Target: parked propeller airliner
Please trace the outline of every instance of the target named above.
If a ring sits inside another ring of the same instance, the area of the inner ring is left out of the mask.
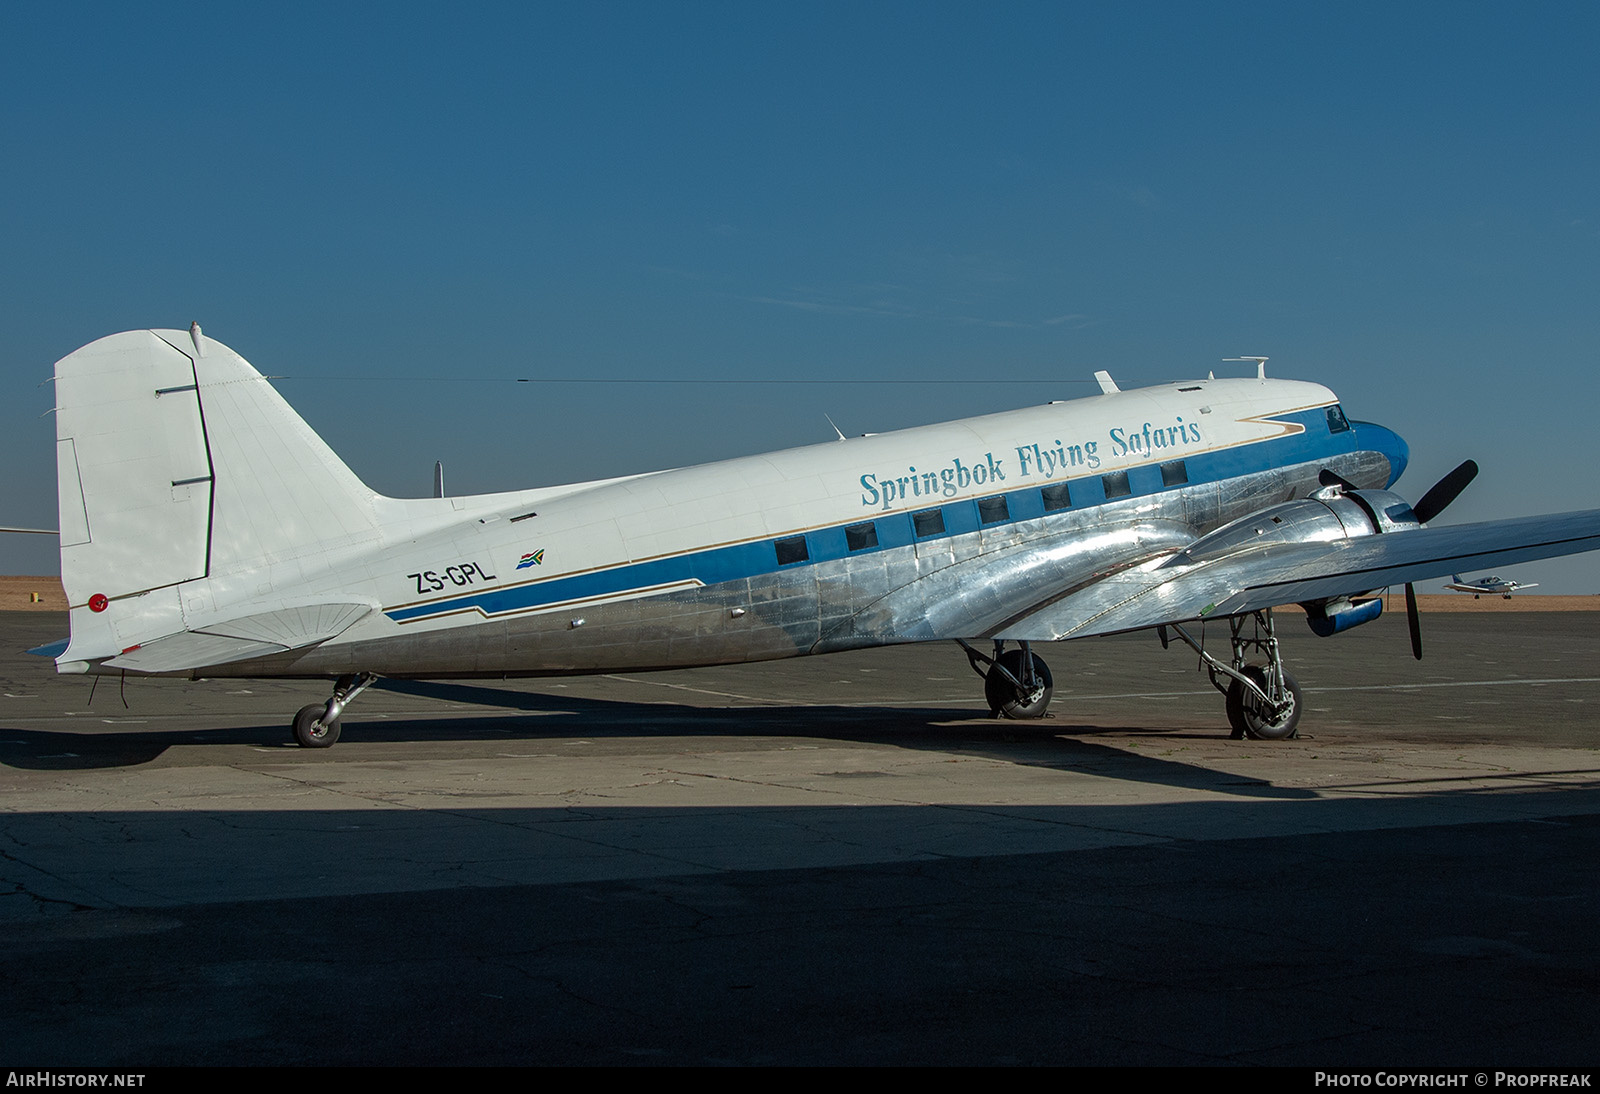
[[[1316,634],[1330,635],[1378,616],[1377,589],[1470,568],[1600,548],[1600,510],[1442,528],[1425,527],[1477,473],[1469,460],[1412,506],[1388,490],[1407,464],[1407,445],[1390,429],[1347,419],[1333,393],[1318,384],[1265,378],[1212,378],[1123,392],[1103,373],[1099,396],[675,470],[485,496],[390,499],[368,490],[247,361],[195,328],[116,333],[56,363],[61,566],[70,608],[70,640],[49,649],[61,673],[132,673],[192,677],[325,677],[336,680],[330,700],[305,707],[293,719],[294,738],[310,748],[334,743],[345,706],[375,679],[544,676],[745,662],[911,641],[956,640],[966,649],[994,715],[1042,717],[1051,697],[1051,677],[1034,644],[1151,628],[1197,650],[1237,735],[1292,737],[1302,712],[1300,690],[1279,656],[1272,608],[1300,604]],[[1225,628],[1228,648],[1219,656],[1206,649],[1206,623]],[[1420,656],[1414,597],[1407,596],[1415,651]]]

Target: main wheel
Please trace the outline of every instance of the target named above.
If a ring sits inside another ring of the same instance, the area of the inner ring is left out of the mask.
[[[340,732],[340,720],[336,718],[324,723],[322,719],[326,709],[326,703],[313,703],[300,709],[293,720],[293,731],[295,739],[300,746],[310,748],[326,748],[331,746],[338,740]]]
[[[985,695],[992,713],[1005,718],[1022,720],[1043,718],[1053,694],[1053,681],[1046,663],[1036,654],[1031,655],[1034,675],[1043,689],[1032,695],[1019,693],[1018,687],[999,670],[1001,666],[1016,679],[1022,679],[1023,651],[1016,649],[1003,652],[985,676]]]
[[[1284,740],[1294,738],[1303,709],[1303,696],[1297,680],[1285,670],[1282,674],[1288,701],[1281,709],[1273,710],[1236,680],[1231,683],[1226,696],[1225,709],[1235,737],[1244,736],[1260,740]],[[1267,675],[1265,668],[1257,664],[1243,668],[1243,673],[1260,688],[1266,689]]]

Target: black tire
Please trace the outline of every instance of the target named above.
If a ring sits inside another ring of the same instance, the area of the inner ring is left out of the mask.
[[[329,748],[338,740],[340,732],[340,720],[336,718],[325,724],[321,719],[327,707],[325,703],[314,703],[301,708],[294,718],[293,727],[294,738],[300,746],[308,748]]]
[[[1231,683],[1227,693],[1225,706],[1229,722],[1236,738],[1243,736],[1258,740],[1287,740],[1295,737],[1299,721],[1304,709],[1302,692],[1296,678],[1284,670],[1283,679],[1290,698],[1289,705],[1274,716],[1254,694],[1248,692],[1238,680]],[[1267,676],[1264,666],[1252,665],[1243,669],[1243,673],[1254,683],[1265,689]]]
[[[1030,703],[1018,694],[1016,686],[1000,672],[996,666],[991,666],[985,677],[985,696],[993,715],[1010,719],[1024,720],[1044,718],[1053,693],[1053,681],[1047,665],[1037,654],[1032,654],[1033,671],[1044,686],[1040,695]],[[1022,679],[1022,650],[1011,650],[1002,653],[997,663],[1017,679]]]

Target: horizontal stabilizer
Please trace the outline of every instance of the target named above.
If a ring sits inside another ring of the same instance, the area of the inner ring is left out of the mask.
[[[235,618],[169,636],[135,647],[104,663],[108,666],[149,673],[180,672],[313,646],[335,636],[375,610],[373,604],[338,602],[297,606]]]
[[[104,663],[108,667],[151,673],[176,672],[225,663],[283,651],[286,647],[273,644],[187,632],[182,632],[134,648]]]

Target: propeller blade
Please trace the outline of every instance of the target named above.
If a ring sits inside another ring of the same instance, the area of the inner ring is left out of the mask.
[[[1323,468],[1319,473],[1319,484],[1323,487],[1338,486],[1347,492],[1358,489],[1353,483],[1327,468]]]
[[[1407,617],[1413,655],[1419,662],[1422,658],[1422,648],[1420,622],[1415,593],[1412,583],[1407,582],[1405,586]]]
[[[1478,465],[1469,458],[1436,483],[1412,508],[1419,522],[1428,523],[1449,505],[1478,474]]]

